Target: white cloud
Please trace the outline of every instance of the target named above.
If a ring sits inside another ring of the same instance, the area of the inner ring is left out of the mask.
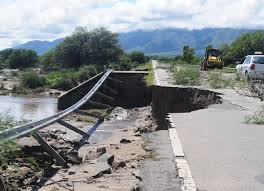
[[[242,0],[238,1],[222,0],[149,0],[55,0],[0,0],[0,48],[10,47],[15,43],[28,41],[33,39],[48,40],[62,37],[72,32],[76,26],[86,26],[90,29],[100,26],[104,26],[116,32],[143,29],[152,29],[174,27],[186,28],[221,27],[262,28],[264,25],[264,10],[260,8],[264,6],[264,0]]]

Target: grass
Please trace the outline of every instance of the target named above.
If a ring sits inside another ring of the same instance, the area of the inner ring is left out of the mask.
[[[30,167],[37,171],[41,170],[40,169],[40,167],[36,159],[37,158],[31,157],[33,156],[29,156],[25,158],[24,157],[24,161],[30,165]]]
[[[177,66],[172,69],[174,78],[174,83],[177,85],[200,85],[201,83],[201,75],[200,71],[197,67],[193,67],[192,65],[188,66],[184,66],[178,67]]]
[[[152,70],[152,65],[150,62],[142,65],[137,66],[135,69],[137,71],[152,71],[153,69]]]
[[[144,141],[141,145],[142,147],[146,152],[146,154],[142,157],[146,160],[154,160],[156,159],[158,154],[154,151],[148,151],[146,147],[151,143],[153,142],[148,139],[144,139]]]
[[[13,141],[10,140],[6,141],[1,141],[0,144],[0,158],[1,166],[5,166],[9,161],[9,160],[20,156],[21,154],[21,148]],[[0,114],[0,131],[19,125],[26,122],[27,121],[21,120],[22,121],[17,121],[13,118],[6,114]]]
[[[244,123],[249,124],[251,124],[264,125],[264,111],[259,111],[261,112],[255,112],[254,114],[245,116]]]
[[[150,72],[149,73],[149,74],[144,77],[144,80],[147,86],[151,86],[154,85],[154,72],[152,71]]]
[[[213,70],[215,71],[210,71],[208,74],[208,81],[209,87],[210,87],[214,89],[225,88],[229,87],[233,87],[235,83],[235,80],[232,80],[232,79],[225,76],[224,75],[222,71],[218,70]]]
[[[95,123],[96,121],[96,119],[92,117],[82,115],[78,115],[76,120],[79,122],[80,122]]]
[[[144,159],[149,160],[155,160],[156,159],[158,154],[156,152],[152,151],[148,152],[147,152],[145,156],[144,154]]]
[[[222,69],[223,74],[224,73],[236,73],[236,69],[235,68],[225,67]]]
[[[154,85],[154,74],[152,66],[152,65],[150,62],[143,65],[140,65],[135,68],[136,71],[149,71],[149,74],[144,77],[144,80],[147,86],[151,86]]]

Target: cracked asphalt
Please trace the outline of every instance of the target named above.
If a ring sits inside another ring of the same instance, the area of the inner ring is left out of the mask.
[[[174,122],[180,139],[196,185],[199,190],[208,191],[225,191],[229,190],[234,191],[264,191],[264,125],[248,125],[243,123],[245,116],[261,109],[263,103],[257,99],[241,96],[231,89],[225,90],[213,90],[223,94],[223,104],[219,105],[213,105],[208,108],[188,113],[175,113],[171,115]],[[168,72],[164,69],[156,68],[157,74],[160,81],[161,85],[171,85]]]

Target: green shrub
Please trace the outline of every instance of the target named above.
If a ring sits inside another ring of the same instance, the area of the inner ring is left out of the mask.
[[[180,85],[200,85],[201,81],[201,75],[199,69],[195,68],[190,66],[191,67],[185,67],[179,68],[175,67],[174,70],[174,76],[175,84]]]
[[[235,68],[237,66],[234,64],[230,64],[225,67],[231,68]]]
[[[150,62],[143,65],[140,65],[135,68],[136,71],[152,71],[153,70],[152,65]]]
[[[95,65],[88,65],[86,66],[82,66],[84,67],[80,68],[77,74],[77,81],[82,82],[83,82],[96,75],[97,73],[98,75],[98,71]]]
[[[73,88],[77,85],[79,84],[72,79],[70,78],[61,78],[57,80],[52,86],[52,88],[58,89],[61,90],[69,90]]]
[[[8,162],[8,159],[6,158],[11,158],[15,157],[19,154],[20,150],[20,149],[14,141],[9,140],[7,141],[1,141],[0,144],[0,161],[1,165]],[[25,121],[17,121],[12,117],[6,114],[0,114],[0,129],[1,131],[25,123]]]
[[[233,87],[235,82],[231,79],[224,76],[222,72],[218,72],[214,71],[209,73],[208,78],[209,86],[214,89],[224,88],[229,87]]]
[[[253,113],[255,114],[245,116],[244,122],[247,124],[252,124],[263,125],[264,123],[264,112],[262,111],[258,112]]]
[[[27,88],[34,89],[36,88],[45,86],[47,82],[45,77],[41,76],[39,76],[36,72],[32,71],[28,71],[30,72],[26,72],[22,74],[22,86],[23,86]]]

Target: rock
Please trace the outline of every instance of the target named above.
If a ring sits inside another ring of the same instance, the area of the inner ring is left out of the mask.
[[[120,143],[125,144],[131,143],[131,141],[126,139],[122,139],[120,142]]]
[[[126,163],[123,161],[119,162],[118,163],[118,167],[123,168],[126,166]]]
[[[77,173],[76,172],[72,170],[68,172],[69,175],[73,175]]]
[[[64,173],[67,173],[68,171],[68,169],[62,169],[63,174]]]
[[[61,139],[56,142],[59,143],[61,145],[62,145],[66,142],[65,141]]]
[[[124,161],[119,161],[121,162],[115,162],[113,163],[113,167],[114,169],[123,168],[127,165],[126,164]]]
[[[111,174],[111,167],[106,163],[102,162],[98,162],[97,164],[96,162],[96,175],[93,177],[97,177],[100,173],[105,174]]]
[[[104,147],[100,147],[96,149],[96,152],[101,155],[106,153],[106,148]]]
[[[136,133],[138,132],[140,133],[143,134],[141,133],[146,133],[150,131],[146,128],[144,127],[139,127],[133,131]]]
[[[129,190],[132,191],[142,191],[143,190],[141,186],[137,185],[135,186],[134,186]]]
[[[67,158],[69,162],[71,162],[75,164],[81,164],[82,162],[82,157],[81,159],[78,155],[78,151],[73,151],[75,150],[71,151],[70,152],[66,154],[66,158]]]
[[[63,130],[53,129],[52,132],[58,135],[63,134],[67,134],[67,132]]]
[[[106,153],[102,155],[97,159],[97,161],[102,163],[106,163],[112,166],[114,159],[114,155],[113,155],[109,153]]]
[[[53,139],[57,139],[58,137],[58,136],[55,132],[51,131],[49,133],[49,137]]]
[[[87,155],[85,156],[83,161],[86,162],[84,161],[89,161],[97,159],[99,157],[97,152],[93,151],[89,151]]]
[[[140,175],[140,173],[137,169],[135,172],[134,170],[131,174],[137,178],[138,180],[142,181],[142,179]]]
[[[134,169],[138,166],[137,165],[133,163],[129,166]]]
[[[68,181],[66,184],[66,186],[71,187],[73,186],[72,182]]]
[[[47,136],[46,141],[48,141],[48,142],[52,140],[49,136],[48,138]]]
[[[104,173],[100,172],[94,176],[92,177],[95,178],[99,178],[103,176],[103,174]]]
[[[19,169],[21,176],[25,177],[26,176],[31,173],[33,173],[33,170],[31,168],[24,166],[22,167],[19,168]]]

